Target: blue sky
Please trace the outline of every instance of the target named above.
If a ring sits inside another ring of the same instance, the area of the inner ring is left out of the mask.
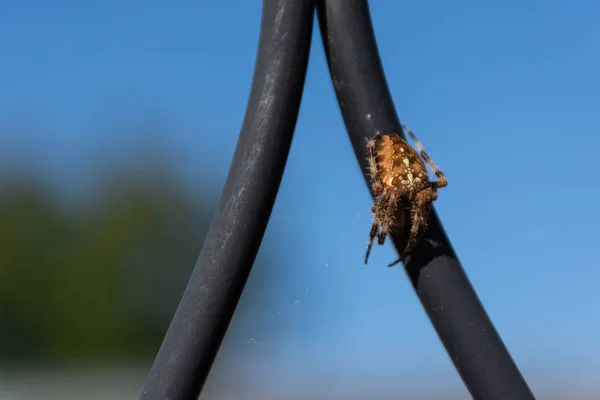
[[[546,381],[542,374],[564,374],[569,385],[600,371],[599,263],[594,254],[600,232],[600,212],[594,203],[600,192],[594,155],[599,153],[600,107],[600,3],[593,1],[507,1],[493,5],[474,1],[397,2],[379,0],[370,4],[385,71],[401,120],[416,132],[431,157],[447,174],[450,185],[441,191],[436,207],[462,263],[502,337],[534,389]],[[178,167],[192,182],[209,169],[216,188],[223,184],[242,121],[253,72],[260,21],[260,1],[217,2],[138,0],[87,2],[62,0],[29,2],[7,1],[0,4],[0,121],[10,125],[26,115],[31,128],[43,126],[43,136],[0,136],[0,154],[9,158],[14,149],[28,152],[27,162],[72,185],[86,178],[83,168],[90,147],[107,154],[132,152],[126,138],[111,134],[110,126],[96,124],[106,113],[122,124],[150,111],[156,119],[178,127],[168,141]],[[280,285],[272,289],[272,303],[262,303],[252,316],[261,328],[248,333],[248,356],[268,366],[277,363],[280,376],[361,375],[365,368],[385,377],[426,377],[432,371],[455,386],[461,385],[401,268],[388,269],[385,265],[396,258],[390,244],[374,249],[368,266],[362,265],[371,218],[371,200],[351,150],[330,81],[317,29],[294,143],[266,239],[290,257],[287,263],[271,270]],[[80,132],[99,131],[95,137],[82,136]]]

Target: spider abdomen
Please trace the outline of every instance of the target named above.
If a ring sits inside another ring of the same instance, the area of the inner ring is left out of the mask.
[[[429,178],[425,167],[421,159],[414,149],[403,139],[398,135],[382,135],[377,142],[375,150],[378,176],[383,185],[391,189],[412,191],[413,190],[418,190],[428,182]]]

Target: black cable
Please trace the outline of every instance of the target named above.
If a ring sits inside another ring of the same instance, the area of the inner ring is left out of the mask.
[[[298,0],[264,0],[258,51],[248,105],[235,153],[220,201],[192,275],[139,397],[142,400],[188,400],[197,399],[207,377],[245,285],[261,243],[277,193],[287,159],[296,123],[306,75],[314,16],[314,1]]]
[[[414,250],[406,268],[413,285],[422,304],[456,368],[474,399],[535,399],[489,318],[468,279],[445,233],[437,214],[433,211],[428,224],[428,229]],[[393,133],[402,134],[401,125],[396,113],[381,63],[366,0],[321,0],[316,3],[321,31],[332,79],[345,124],[357,158],[368,183],[366,139],[378,133],[382,134]],[[391,233],[392,240],[397,250],[403,249],[406,238],[398,233]]]

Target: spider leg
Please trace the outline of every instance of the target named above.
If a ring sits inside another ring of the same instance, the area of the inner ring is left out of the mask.
[[[399,259],[389,265],[390,267],[404,261],[406,257],[411,251],[416,242],[420,232],[426,229],[426,226],[430,211],[429,203],[427,200],[427,195],[424,191],[417,195],[410,213],[412,222],[409,235],[405,247],[400,255]]]
[[[433,162],[425,151],[422,145],[412,130],[405,125],[403,125],[403,129],[411,136],[416,146],[420,153],[420,155],[423,159],[430,167],[434,172],[439,181],[430,182],[434,190],[444,187],[448,185],[448,181],[446,177],[436,164]]]
[[[371,187],[376,197],[372,210],[375,215],[369,238],[365,259],[365,264],[367,264],[374,240],[377,237],[379,245],[385,240],[385,234],[381,231],[380,226],[382,223],[382,217],[386,214],[382,211],[386,208],[384,207],[388,195],[384,188],[384,187],[379,178],[376,157],[376,142],[380,135],[367,140],[367,147],[369,154],[367,159],[369,163],[369,172],[371,180]]]
[[[380,233],[378,237],[378,244],[383,245],[391,227],[396,223],[395,216],[397,203],[398,201],[398,196],[393,192],[389,194],[389,195],[384,206],[382,220],[381,229]]]
[[[365,259],[365,264],[367,264],[368,260],[374,240],[377,235],[378,237],[379,223],[378,219],[379,218],[375,217],[370,234]]]
[[[376,200],[373,206],[373,212],[375,215],[369,238],[365,260],[366,265],[375,239],[376,238],[379,245],[383,244],[388,233],[390,224],[390,214],[393,218],[392,210],[394,206],[394,193],[387,190],[384,190]]]
[[[369,152],[368,160],[369,164],[368,166],[371,179],[371,186],[374,192],[378,194],[383,191],[383,186],[379,178],[376,157],[376,142],[380,135],[367,140],[367,148]]]
[[[381,205],[383,198],[386,195],[384,191],[381,197],[377,198],[374,205],[372,210],[375,215],[374,218],[372,227],[370,232],[369,239],[365,259],[365,264],[367,264],[374,240],[374,239],[380,235],[381,211]]]

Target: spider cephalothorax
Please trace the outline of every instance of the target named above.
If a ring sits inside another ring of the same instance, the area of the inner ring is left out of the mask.
[[[405,259],[415,245],[420,233],[427,228],[427,221],[432,204],[438,197],[438,189],[447,186],[447,179],[440,169],[433,163],[412,131],[404,125],[404,130],[413,138],[419,154],[398,134],[379,135],[372,139],[368,140],[369,162],[372,188],[376,197],[372,210],[375,215],[366,254],[365,263],[367,263],[373,242],[376,237],[379,245],[383,245],[392,225],[396,225],[398,229],[405,230],[410,223],[409,235],[405,247],[398,260],[389,265],[392,266]],[[430,181],[424,162],[431,168],[437,177],[437,181]],[[397,209],[402,206],[404,210]]]

